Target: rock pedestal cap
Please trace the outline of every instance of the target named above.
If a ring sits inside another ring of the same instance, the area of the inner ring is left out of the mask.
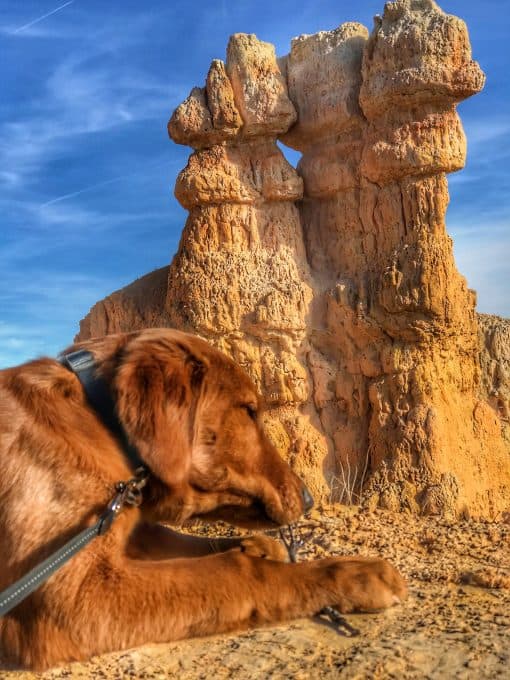
[[[478,64],[472,60],[470,43],[466,24],[456,16],[445,14],[433,0],[396,0],[385,5],[383,17],[376,16],[374,30],[370,37],[363,61],[363,82],[360,94],[360,102],[365,116],[372,118],[386,111],[390,107],[411,108],[424,103],[436,102],[443,104],[462,100],[480,91],[484,84],[485,77]]]
[[[281,140],[286,144],[300,150],[312,145],[318,140],[331,137],[359,125],[361,114],[358,101],[361,78],[361,66],[363,50],[368,38],[368,30],[360,23],[348,22],[331,31],[323,31],[313,35],[302,35],[292,40],[291,50],[286,60],[289,95],[298,113],[298,121]]]

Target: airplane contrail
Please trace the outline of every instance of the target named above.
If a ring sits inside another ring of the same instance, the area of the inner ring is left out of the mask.
[[[12,33],[16,34],[34,25],[47,18],[66,7],[74,3],[75,0],[69,0],[69,1],[53,10],[34,20],[14,30]]]
[[[91,185],[70,193],[59,196],[44,203],[39,206],[40,209],[45,208],[57,203],[93,190],[116,182],[125,179],[139,176],[147,170],[151,170],[163,166],[170,166],[176,163],[177,161],[172,162],[172,161],[165,160],[150,164],[142,170],[122,175]]]
[[[104,181],[94,184],[73,192],[59,196],[40,205],[39,208],[44,208],[68,199],[90,191],[124,179],[130,177],[129,173],[128,175],[123,175]]]

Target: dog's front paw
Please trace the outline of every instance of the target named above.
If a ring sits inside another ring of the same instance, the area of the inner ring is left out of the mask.
[[[263,535],[255,535],[244,538],[240,544],[240,550],[250,556],[264,558],[276,561],[288,561],[288,554],[286,549],[282,543],[267,536]]]
[[[355,558],[336,558],[321,560],[320,564],[323,570],[321,581],[331,593],[332,600],[330,604],[336,607],[343,613],[347,613],[355,611],[371,612],[387,608],[404,600],[407,596],[407,584],[396,569],[384,559],[357,557]]]

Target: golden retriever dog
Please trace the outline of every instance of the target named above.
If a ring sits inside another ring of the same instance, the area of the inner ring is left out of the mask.
[[[104,380],[115,402],[118,419],[150,472],[140,507],[125,507],[106,534],[99,536],[0,621],[0,651],[5,660],[37,670],[103,653],[153,643],[236,630],[312,615],[331,604],[343,612],[380,610],[404,599],[407,586],[394,568],[382,559],[332,558],[294,564],[285,562],[283,546],[267,537],[208,540],[182,535],[160,523],[177,526],[192,518],[225,519],[236,525],[266,528],[294,523],[311,505],[311,497],[302,483],[265,437],[260,424],[262,403],[251,380],[233,361],[197,337],[169,329],[152,329],[78,343],[67,350],[88,349],[94,356],[97,374]],[[56,360],[44,357],[0,372],[0,591],[5,589],[83,529],[95,523],[111,499],[117,482],[134,475],[121,445],[91,407],[78,376]]]

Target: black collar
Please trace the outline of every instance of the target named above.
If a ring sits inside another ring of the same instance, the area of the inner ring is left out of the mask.
[[[73,352],[59,355],[58,360],[61,364],[73,372],[80,380],[89,403],[105,426],[117,439],[134,473],[141,468],[147,470],[147,466],[142,459],[136,447],[131,443],[118,417],[115,404],[107,384],[102,378],[96,375],[96,366],[93,354],[86,350],[80,350]]]

